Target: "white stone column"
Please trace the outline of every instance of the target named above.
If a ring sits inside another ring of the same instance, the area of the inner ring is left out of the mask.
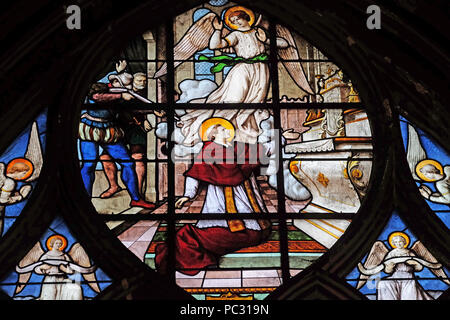
[[[145,192],[145,200],[153,202],[157,201],[156,190],[156,175],[155,162],[147,162],[146,167],[147,171],[146,175]],[[157,84],[155,79],[151,79],[156,70],[156,62],[152,61],[147,62],[147,96],[149,100],[156,102],[157,98]],[[144,39],[147,43],[147,60],[156,60],[156,43],[154,35],[151,31],[148,31],[143,34]],[[146,154],[148,160],[156,160],[156,142],[155,129],[150,130],[147,134],[147,150]],[[156,118],[154,114],[147,114],[147,119],[154,128],[156,127]]]

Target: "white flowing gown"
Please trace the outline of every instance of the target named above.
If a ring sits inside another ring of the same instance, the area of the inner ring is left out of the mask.
[[[265,101],[269,86],[269,69],[267,63],[260,62],[252,63],[241,62],[236,64],[231,68],[222,84],[206,98],[205,103],[237,103],[236,108],[242,108],[241,103],[261,103]],[[261,133],[260,123],[269,117],[269,111],[265,109],[239,109],[217,110],[195,110],[190,109],[180,119],[183,125],[180,132],[185,136],[184,145],[193,145],[199,141],[198,132],[200,126],[202,122],[211,117],[222,117],[232,122],[236,129],[235,141],[247,143],[257,143],[257,138]],[[256,38],[256,29],[252,29],[246,32],[235,31],[229,34],[225,39],[234,50],[237,56],[242,58],[249,59],[259,55],[265,52],[265,48],[263,43]]]

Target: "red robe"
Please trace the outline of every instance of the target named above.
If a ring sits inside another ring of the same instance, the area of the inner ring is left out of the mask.
[[[226,186],[236,186],[242,183],[250,177],[252,173],[256,172],[261,165],[260,161],[264,151],[262,145],[258,144],[251,145],[237,142],[232,146],[228,147],[209,141],[204,143],[204,146],[194,159],[194,164],[185,173],[185,175],[201,181],[215,185]]]

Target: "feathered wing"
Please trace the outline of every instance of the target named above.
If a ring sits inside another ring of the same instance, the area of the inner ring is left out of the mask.
[[[19,263],[18,266],[19,268],[23,268],[32,264],[38,261],[39,261],[40,258],[45,252],[42,247],[40,242],[38,241],[33,247],[24,257]],[[17,285],[15,290],[15,294],[19,294],[25,287],[31,277],[32,271],[24,273],[19,273],[18,281],[18,285]]]
[[[414,180],[419,181],[421,180],[417,175],[415,169],[416,165],[421,161],[427,158],[426,152],[422,146],[420,140],[418,133],[412,125],[408,124],[408,133],[407,156],[407,161]]]
[[[81,243],[75,243],[72,247],[68,253],[68,254],[72,259],[75,263],[83,267],[91,267],[92,265],[89,258],[87,254],[83,248],[80,244]],[[100,289],[97,282],[97,278],[96,277],[95,272],[92,273],[82,274],[83,278],[87,281],[88,281],[88,285],[96,292],[99,293]]]
[[[301,63],[299,53],[294,39],[290,31],[286,28],[280,25],[276,25],[276,32],[277,36],[286,40],[290,45],[286,48],[279,48],[277,49],[279,57],[282,59],[282,63],[291,77],[297,85],[301,89],[307,93],[314,95],[314,91],[311,87],[306,76]],[[292,60],[290,61],[283,61],[284,60]]]
[[[209,45],[209,41],[215,30],[212,24],[213,20],[217,15],[212,12],[207,14],[194,23],[175,46],[174,49],[174,66],[175,68],[185,60],[189,59],[197,52],[206,49]],[[167,63],[164,63],[157,71],[152,78],[159,78],[167,73]],[[229,32],[225,27],[222,31],[222,37],[225,37]]]
[[[376,267],[380,265],[389,251],[388,249],[382,241],[376,241],[373,245],[364,264],[364,269],[371,269]],[[356,288],[359,289],[364,285],[369,277],[369,276],[362,273],[361,272],[358,283]],[[357,268],[361,269],[359,263]]]
[[[277,51],[283,65],[286,69],[288,73],[300,89],[301,89],[307,93],[313,95],[315,94],[308,81],[302,66],[300,57],[296,43],[291,33],[287,28],[277,24],[275,30],[276,28],[276,36],[285,40],[288,42],[289,46],[284,48],[277,47]],[[269,22],[260,15],[257,19],[255,26],[259,26],[269,31]],[[288,61],[282,61],[284,60],[290,60]]]
[[[428,250],[420,241],[416,241],[411,248],[412,251],[419,257],[429,262],[434,264],[438,264],[439,262],[438,261]],[[443,278],[441,280],[450,285],[450,281],[447,279],[448,277],[443,269],[443,268],[434,269],[430,268],[430,271],[439,278]]]

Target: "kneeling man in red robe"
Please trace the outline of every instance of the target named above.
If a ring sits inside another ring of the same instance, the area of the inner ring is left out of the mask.
[[[196,156],[193,164],[185,173],[185,195],[176,201],[175,207],[180,208],[188,201],[193,199],[197,194],[200,183],[207,184],[206,198],[202,210],[202,214],[219,214],[252,213],[259,216],[252,219],[210,219],[199,220],[195,225],[188,224],[179,229],[176,234],[175,249],[176,270],[188,275],[194,275],[206,267],[217,266],[222,256],[240,249],[257,245],[267,240],[271,227],[270,221],[258,215],[267,212],[255,176],[259,171],[264,150],[260,144],[252,145],[232,141],[234,134],[233,130],[223,125],[219,122],[208,129],[202,150]],[[167,273],[167,262],[168,248],[166,244],[161,244],[156,247],[156,255],[155,260],[157,271],[163,274]]]

